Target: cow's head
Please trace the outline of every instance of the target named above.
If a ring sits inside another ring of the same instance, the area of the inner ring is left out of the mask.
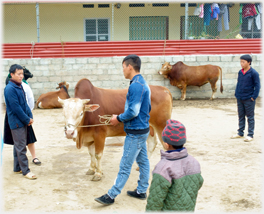
[[[24,80],[28,80],[26,79],[31,78],[33,77],[33,73],[32,75],[31,72],[26,68],[24,67],[26,66],[23,66]]]
[[[172,69],[172,64],[171,66],[169,62],[164,62],[166,63],[162,64],[162,68],[157,72],[161,75],[162,75],[166,78],[168,78],[168,74]]]
[[[58,96],[58,102],[62,104],[63,108],[63,112],[65,121],[65,135],[68,139],[72,139],[77,137],[77,128],[81,123],[85,114],[86,111],[91,112],[95,111],[96,110],[100,107],[98,104],[94,104],[88,105],[86,104],[91,100],[87,99],[72,98],[66,99],[60,99]]]
[[[67,89],[67,91],[69,87],[69,83],[68,83],[65,81],[58,83],[58,87],[55,88],[58,89],[62,87],[64,85]]]

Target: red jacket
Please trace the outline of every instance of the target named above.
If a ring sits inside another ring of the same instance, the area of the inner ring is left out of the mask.
[[[254,17],[258,14],[255,7],[255,4],[247,4],[243,6],[242,13],[243,18],[247,18]]]

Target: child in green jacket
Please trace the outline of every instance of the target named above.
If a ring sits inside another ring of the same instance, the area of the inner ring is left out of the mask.
[[[187,149],[183,146],[186,141],[186,131],[184,125],[177,121],[170,119],[167,124],[162,133],[162,138],[164,142],[164,146],[167,150],[166,152],[161,149],[161,159],[153,171],[153,177],[149,192],[149,196],[147,200],[146,211],[194,211],[195,208],[198,191],[201,187],[203,183],[203,179],[201,175],[200,166],[199,162],[195,158],[188,154]]]

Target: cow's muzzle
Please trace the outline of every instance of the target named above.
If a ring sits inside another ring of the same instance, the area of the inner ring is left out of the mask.
[[[74,129],[68,129],[65,125],[64,129],[66,138],[71,139],[73,138],[75,131]]]
[[[65,132],[66,138],[71,139],[72,139],[74,134],[74,130],[68,130],[66,131]]]

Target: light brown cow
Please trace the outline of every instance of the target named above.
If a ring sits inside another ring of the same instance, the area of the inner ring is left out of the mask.
[[[223,92],[222,79],[222,71],[221,67],[213,65],[208,64],[208,65],[193,66],[189,66],[185,64],[181,61],[180,61],[175,64],[171,66],[169,62],[165,62],[162,66],[158,73],[162,75],[170,80],[170,84],[177,87],[182,90],[181,91],[181,100],[185,100],[186,96],[186,87],[189,86],[199,86],[199,87],[209,82],[211,85],[212,91],[212,95],[210,99],[211,100],[215,99],[214,98],[214,94],[217,90],[217,88],[216,83],[219,77],[221,71],[221,82],[220,89],[221,93]]]
[[[36,103],[37,107],[40,108],[47,109],[58,108],[62,108],[61,102],[60,104],[58,101],[58,97],[62,98],[60,99],[65,99],[70,98],[69,94],[68,93],[69,84],[67,82],[63,81],[64,82],[58,83],[58,87],[55,89],[59,89],[61,90],[50,92],[48,92],[44,94],[41,94]]]
[[[125,136],[123,123],[114,126],[78,127],[84,125],[89,125],[100,124],[98,115],[110,115],[123,113],[126,99],[127,89],[114,90],[112,89],[105,89],[94,87],[88,79],[81,79],[77,84],[75,88],[75,98],[72,98],[64,100],[59,99],[59,101],[63,106],[63,111],[65,119],[65,135],[68,139],[72,139],[76,142],[76,146],[79,150],[83,146],[87,146],[91,157],[91,161],[89,169],[86,174],[90,175],[94,175],[92,180],[100,180],[102,176],[101,158],[103,153],[106,137],[121,136]],[[156,146],[157,142],[157,134],[161,143],[162,141],[161,135],[166,123],[166,121],[171,118],[172,106],[172,97],[170,92],[167,88],[160,86],[150,86],[151,94],[151,109],[149,122],[151,127],[150,134],[148,138],[148,155],[150,157]]]

